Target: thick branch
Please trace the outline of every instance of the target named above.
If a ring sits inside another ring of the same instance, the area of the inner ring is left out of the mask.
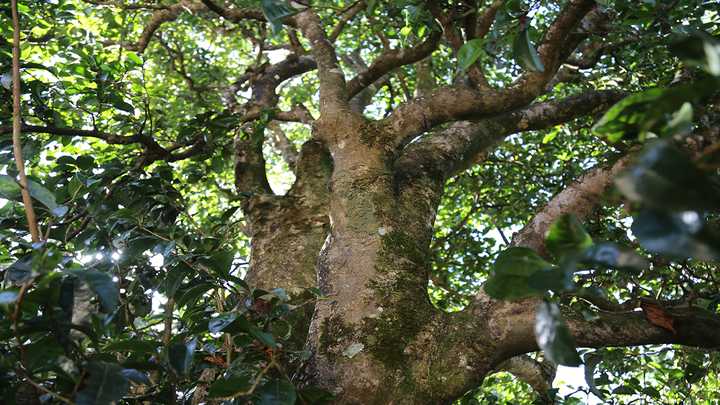
[[[539,362],[527,355],[519,355],[511,358],[500,364],[495,371],[502,371],[511,373],[516,377],[530,385],[540,396],[543,403],[553,403],[548,394],[556,374],[557,367],[548,361]]]
[[[516,132],[548,128],[582,116],[596,113],[603,110],[621,98],[625,94],[615,91],[592,91],[575,96],[534,104],[522,109],[476,122],[464,121],[456,123],[445,129],[428,135],[407,147],[397,164],[398,172],[409,178],[415,177],[422,172],[432,175],[447,178],[466,168],[483,157],[484,152],[507,136]]]
[[[708,348],[720,348],[720,318],[715,314],[701,308],[687,306],[675,307],[663,305],[664,311],[673,318],[674,333],[649,322],[643,312],[639,311],[614,313],[602,311],[598,313],[598,318],[592,321],[585,320],[583,316],[573,312],[565,311],[564,316],[577,345],[581,347],[618,347],[654,344],[678,344]],[[533,330],[536,306],[529,302],[522,301],[522,305],[516,302],[512,305],[513,311],[501,311],[504,317],[503,324],[507,326],[507,332],[504,336],[503,351],[510,356],[538,350]]]
[[[313,56],[318,68],[318,75],[320,83],[320,109],[321,113],[330,112],[337,112],[337,110],[346,108],[348,99],[345,77],[339,66],[335,50],[323,29],[321,21],[317,14],[310,9],[308,9],[296,15],[295,19],[304,36],[310,41]]]
[[[580,35],[572,36],[572,32],[596,3],[592,0],[575,0],[568,3],[547,31],[539,51],[546,67],[542,73],[538,72],[526,73],[509,88],[503,91],[488,89],[479,90],[456,86],[445,87],[438,90],[428,98],[417,98],[406,103],[399,108],[383,122],[390,132],[395,134],[397,144],[402,146],[415,136],[440,124],[472,117],[479,119],[513,110],[527,104],[543,92],[547,83],[554,75],[562,60],[570,54],[584,36]]]
[[[523,229],[513,236],[513,245],[531,248],[543,254],[545,250],[544,239],[547,231],[552,223],[563,214],[572,213],[581,220],[588,217],[600,202],[603,194],[611,185],[615,177],[626,168],[631,160],[631,155],[626,155],[608,167],[596,167],[582,176],[552,198],[545,207],[535,214],[533,218]]]

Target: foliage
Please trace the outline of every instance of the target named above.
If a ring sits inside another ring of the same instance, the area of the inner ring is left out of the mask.
[[[282,22],[299,11],[286,1],[232,1],[236,7],[259,7],[269,22],[232,23],[206,11],[184,12],[157,32],[145,51],[126,46],[140,36],[153,11],[131,0],[119,8],[78,0],[23,0],[19,6],[23,28],[23,115],[26,125],[85,129],[87,137],[55,131],[24,134],[22,149],[29,168],[30,190],[46,241],[30,244],[8,133],[0,135],[0,392],[9,404],[28,390],[52,402],[67,398],[78,404],[107,404],[118,401],[189,402],[198,390],[206,390],[210,399],[267,404],[322,403],[333,396],[314,387],[296,388],[292,379],[309,355],[295,321],[321,296],[314,288],[290,298],[284,290],[253,289],[242,280],[248,267],[250,243],[241,207],[248,197],[233,192],[233,139],[243,133],[269,137],[268,123],[277,112],[300,104],[317,113],[317,76],[305,73],[280,87],[278,109],[264,111],[251,129],[232,110],[249,99],[245,88],[223,93],[259,65],[281,57],[289,35]],[[717,124],[716,117],[701,108],[718,93],[718,11],[689,0],[666,12],[650,1],[603,1],[618,11],[618,25],[639,39],[602,58],[584,83],[561,83],[553,92],[561,97],[592,87],[641,91],[620,101],[593,125],[592,119],[512,136],[491,152],[486,162],[449,179],[435,226],[430,294],[435,306],[451,312],[462,308],[484,280],[488,296],[507,299],[543,296],[535,330],[545,357],[558,364],[587,366],[588,391],[622,404],[640,398],[655,401],[718,400],[720,357],[714,352],[670,346],[623,349],[575,349],[559,308],[565,305],[595,315],[591,297],[679,299],[692,292],[694,305],[716,313],[720,297],[716,263],[720,255],[717,209],[720,204],[717,153],[690,157],[671,140]],[[490,84],[507,87],[522,71],[544,72],[535,43],[558,8],[551,2],[506,1],[486,38],[467,41],[455,52],[444,45],[433,56],[432,74],[439,83],[451,83],[477,63],[488,63]],[[585,224],[568,214],[553,225],[545,240],[549,256],[510,244],[507,236],[519,230],[546,201],[591,166],[609,164],[631,148],[643,148],[633,167],[617,179],[615,200],[625,199],[627,212],[606,206]],[[336,42],[345,54],[357,49],[368,60],[384,51],[383,40],[410,49],[439,28],[420,1],[366,1],[363,13]],[[530,388],[506,374],[494,374],[463,403],[517,403],[533,401]],[[376,93],[366,115],[378,119],[406,99],[417,84],[416,66],[405,66]],[[9,72],[11,27],[7,3],[0,5],[0,127],[11,123]],[[292,184],[292,175],[280,152],[265,142],[264,151],[271,184],[281,194]],[[313,1],[324,19],[335,24],[350,1]],[[298,146],[310,136],[307,126],[282,124],[291,144]],[[177,152],[200,151],[175,160],[153,153],[154,143]],[[671,82],[677,70],[691,71],[693,80],[679,85]],[[122,134],[140,141],[110,143],[104,134]],[[256,35],[263,38],[262,47],[248,39]],[[38,392],[29,379],[49,391]],[[172,2],[147,2],[161,7]],[[561,403],[579,401],[571,395]]]

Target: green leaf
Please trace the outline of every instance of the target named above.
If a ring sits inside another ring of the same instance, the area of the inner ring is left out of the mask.
[[[12,200],[19,198],[21,194],[21,189],[13,177],[6,175],[0,175],[0,197],[5,199]]]
[[[237,324],[240,329],[243,330],[252,336],[265,345],[269,347],[274,348],[278,346],[274,339],[270,333],[264,332],[245,318],[241,316],[237,318]]]
[[[125,55],[128,60],[132,62],[136,65],[142,65],[142,59],[134,52],[126,52]]]
[[[706,225],[703,216],[699,213],[692,211],[688,211],[677,213],[649,210],[644,210],[635,218],[631,228],[633,233],[638,239],[641,246],[649,251],[680,259],[693,258],[710,261],[720,260],[720,235]]]
[[[513,43],[513,56],[517,64],[528,71],[544,73],[544,66],[535,48],[530,40],[529,31],[526,27],[517,34]]]
[[[564,214],[554,222],[547,231],[545,242],[546,248],[555,258],[559,259],[563,257],[576,254],[590,247],[593,243],[592,239],[574,214]]]
[[[47,207],[52,214],[58,217],[62,217],[67,213],[68,209],[67,207],[57,204],[54,194],[43,186],[33,181],[28,179],[28,189],[31,196],[33,198],[40,202]]]
[[[462,45],[458,52],[457,58],[459,67],[462,72],[466,70],[475,63],[482,54],[483,50],[483,44],[484,40],[477,38],[469,41]]]
[[[582,362],[576,350],[574,341],[566,324],[560,313],[559,307],[555,303],[543,302],[539,305],[536,315],[534,327],[535,334],[538,345],[543,351],[546,358],[558,365],[562,365],[574,367],[579,366]]]
[[[634,251],[629,249],[623,248],[613,243],[605,242],[593,245],[584,251],[582,255],[582,260],[584,263],[600,265],[605,267],[626,270],[642,270],[648,268],[648,263],[646,259],[639,255]]]
[[[126,112],[133,115],[135,110],[133,106],[125,101],[121,96],[116,93],[112,93],[109,99],[113,106],[118,109]]]
[[[674,37],[668,46],[671,52],[685,63],[692,66],[701,66],[711,74],[716,76],[720,76],[720,41],[711,35],[703,31],[687,27],[681,27],[680,35]]]
[[[32,255],[28,255],[21,258],[16,261],[11,265],[5,269],[5,280],[6,280],[12,283],[19,284],[28,280],[32,275]]]
[[[718,89],[718,80],[711,78],[669,88],[654,88],[628,96],[611,107],[593,127],[592,131],[597,135],[607,138],[610,142],[616,142],[622,139],[644,138],[650,132],[660,134],[665,126],[672,118],[672,114],[678,110],[687,102],[698,102],[713,94]]]
[[[558,268],[553,268],[540,270],[530,275],[527,282],[530,287],[536,290],[544,292],[549,290],[552,291],[569,291],[574,289],[575,285],[573,278],[573,272],[575,269],[573,261],[572,267],[566,266],[562,266]]]
[[[367,4],[366,11],[366,12],[368,15],[372,15],[374,12],[377,6],[378,0],[369,0],[365,3]]]
[[[110,404],[121,399],[128,392],[129,384],[127,377],[123,373],[123,368],[116,364],[103,362],[93,362],[88,364],[85,371],[88,373],[88,377],[85,381],[84,388],[78,392],[75,402],[79,405],[99,405]]]
[[[119,291],[117,285],[113,280],[111,275],[107,273],[95,270],[87,270],[71,269],[66,271],[87,284],[90,288],[98,297],[105,312],[112,312],[117,307],[119,299]]]
[[[284,19],[297,13],[299,11],[292,8],[287,0],[262,0],[261,5],[262,10],[265,17],[271,25],[273,33],[279,32],[282,28],[282,23]]]
[[[235,396],[249,390],[252,385],[250,378],[244,375],[233,375],[227,378],[221,378],[212,383],[208,390],[208,398],[227,398]]]
[[[284,379],[278,379],[276,380],[272,380],[260,387],[257,392],[257,399],[253,402],[258,405],[294,405],[297,399],[297,394],[294,385],[290,382]]]
[[[202,283],[194,286],[177,293],[179,294],[176,300],[178,308],[188,305],[192,305],[203,295],[208,291],[213,288],[213,285],[208,283]]]
[[[494,298],[507,299],[518,299],[533,296],[543,296],[546,290],[533,287],[530,283],[530,278],[533,274],[553,267],[552,265],[541,258],[536,252],[531,249],[522,247],[514,247],[501,252],[498,256],[489,277],[484,286],[485,293]]]
[[[168,349],[168,359],[170,367],[179,375],[187,375],[191,367],[194,353],[197,342],[195,338],[187,342],[177,342],[172,344]]]
[[[682,210],[717,210],[720,206],[720,186],[712,181],[705,173],[698,169],[687,155],[667,141],[658,141],[649,145],[639,158],[637,162],[615,180],[616,186],[630,201],[641,202],[646,206],[657,209]]]
[[[236,313],[229,312],[221,314],[217,317],[210,319],[208,326],[208,330],[212,333],[216,333],[221,331],[233,322],[234,322],[237,317]]]

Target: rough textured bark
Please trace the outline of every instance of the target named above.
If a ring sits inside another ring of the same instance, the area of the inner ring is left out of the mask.
[[[292,293],[316,284],[327,298],[317,301],[309,326],[306,346],[311,355],[295,382],[318,385],[334,393],[338,404],[426,404],[449,403],[481,384],[486,375],[499,368],[511,370],[544,391],[551,371],[518,355],[537,350],[532,330],[537,300],[510,302],[493,300],[481,293],[463,312],[449,314],[432,307],[427,295],[430,249],[434,222],[446,179],[483,160],[495,144],[514,132],[545,128],[603,110],[624,95],[614,91],[594,91],[563,99],[530,104],[553,80],[562,61],[574,50],[588,28],[580,23],[586,15],[600,19],[592,1],[570,0],[545,35],[539,50],[547,69],[544,73],[527,73],[507,90],[457,85],[430,91],[431,85],[418,89],[417,98],[402,105],[385,120],[370,121],[361,114],[379,80],[399,66],[423,60],[441,40],[437,33],[413,50],[384,53],[368,67],[357,64],[358,76],[346,82],[331,40],[314,10],[306,10],[290,19],[309,41],[312,55],[286,60],[279,67],[262,69],[253,81],[253,97],[241,110],[245,116],[277,102],[275,87],[287,78],[317,68],[320,81],[320,116],[312,122],[312,139],[303,145],[295,167],[296,182],[286,196],[273,195],[265,177],[261,138],[238,139],[236,157],[236,183],[245,200],[242,208],[248,220],[252,252],[248,282],[262,288],[282,287]],[[633,313],[607,313],[591,323],[569,312],[569,324],[580,345],[599,346],[670,342],[718,346],[718,336],[700,342],[699,324],[718,322],[712,315],[672,308],[684,330],[672,336]],[[513,243],[542,250],[542,239],[549,224],[565,211],[585,217],[595,208],[602,193],[627,161],[622,160],[612,167],[593,170],[556,196],[515,238]],[[484,35],[492,10],[477,22],[477,35]],[[428,77],[429,62],[422,62],[417,70]]]

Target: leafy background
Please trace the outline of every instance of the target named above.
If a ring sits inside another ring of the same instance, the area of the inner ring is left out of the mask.
[[[233,23],[198,12],[185,12],[161,29],[143,53],[117,45],[133,43],[151,16],[149,10],[103,6],[77,0],[23,0],[19,5],[22,27],[23,118],[28,125],[85,128],[94,136],[24,133],[23,148],[45,243],[30,244],[7,131],[0,135],[0,269],[0,395],[9,404],[37,394],[49,402],[95,403],[190,400],[198,390],[239,403],[321,403],[328,394],[312,388],[298,391],[290,381],[307,357],[293,327],[293,317],[322,296],[310,289],[299,302],[280,290],[256,291],[241,280],[247,268],[249,244],[240,207],[243,198],[233,191],[232,141],[243,129],[226,107],[247,101],[247,90],[226,91],[251,67],[281,58],[282,51],[260,53],[248,34],[267,37],[267,48],[287,42],[287,33],[271,24]],[[544,357],[569,366],[584,362],[588,383],[573,394],[559,396],[558,403],[580,403],[600,397],[607,403],[711,403],[720,401],[717,352],[671,346],[577,350],[562,334],[563,321],[554,310],[556,302],[596,312],[590,302],[564,294],[567,290],[610,297],[620,302],[645,297],[668,300],[692,298],[692,304],[716,312],[720,296],[717,274],[717,153],[691,159],[665,141],[648,141],[716,128],[719,111],[711,99],[717,91],[717,42],[693,30],[720,35],[717,2],[681,1],[667,9],[664,2],[608,0],[603,5],[616,11],[615,30],[604,40],[622,44],[600,58],[597,67],[555,87],[553,96],[566,96],[591,88],[649,92],[621,102],[602,119],[579,120],[567,125],[515,135],[492,151],[488,161],[449,180],[437,220],[430,296],[437,307],[456,312],[485,281],[507,287],[502,258],[522,257],[534,263],[517,276],[528,294],[548,297],[547,309],[539,317],[557,338],[549,338]],[[507,1],[486,40],[467,43],[456,57],[444,46],[433,55],[434,80],[447,84],[476,60],[486,64],[492,85],[506,85],[523,70],[540,70],[533,45],[560,6],[554,2]],[[629,150],[644,146],[643,157],[587,224],[565,217],[547,239],[556,245],[552,264],[527,251],[507,250],[509,240],[551,197],[592,166],[610,164]],[[364,13],[337,42],[340,53],[357,50],[369,61],[382,50],[378,32],[400,46],[411,46],[429,35],[431,17],[416,0],[369,1]],[[507,373],[496,373],[460,403],[533,403],[537,393]],[[138,144],[112,145],[97,137],[102,134],[149,134],[162,146],[202,144],[201,153],[173,162],[151,159]],[[378,119],[413,94],[417,67],[405,66],[375,95],[367,115]],[[0,99],[0,128],[11,124],[9,5],[0,4]],[[317,115],[317,78],[310,72],[281,86],[279,108],[301,103]],[[271,183],[277,192],[285,192],[294,178],[279,152],[266,143],[264,151]],[[272,21],[288,13],[283,1],[234,1],[235,6],[262,6]],[[343,1],[321,1],[315,5],[328,24],[349,4]],[[295,146],[310,138],[307,126],[286,123],[281,127]],[[621,253],[638,265],[627,267],[617,264]],[[266,132],[267,119],[261,119],[252,131]],[[544,272],[532,284],[527,280],[537,272]],[[664,180],[648,186],[650,178]]]

